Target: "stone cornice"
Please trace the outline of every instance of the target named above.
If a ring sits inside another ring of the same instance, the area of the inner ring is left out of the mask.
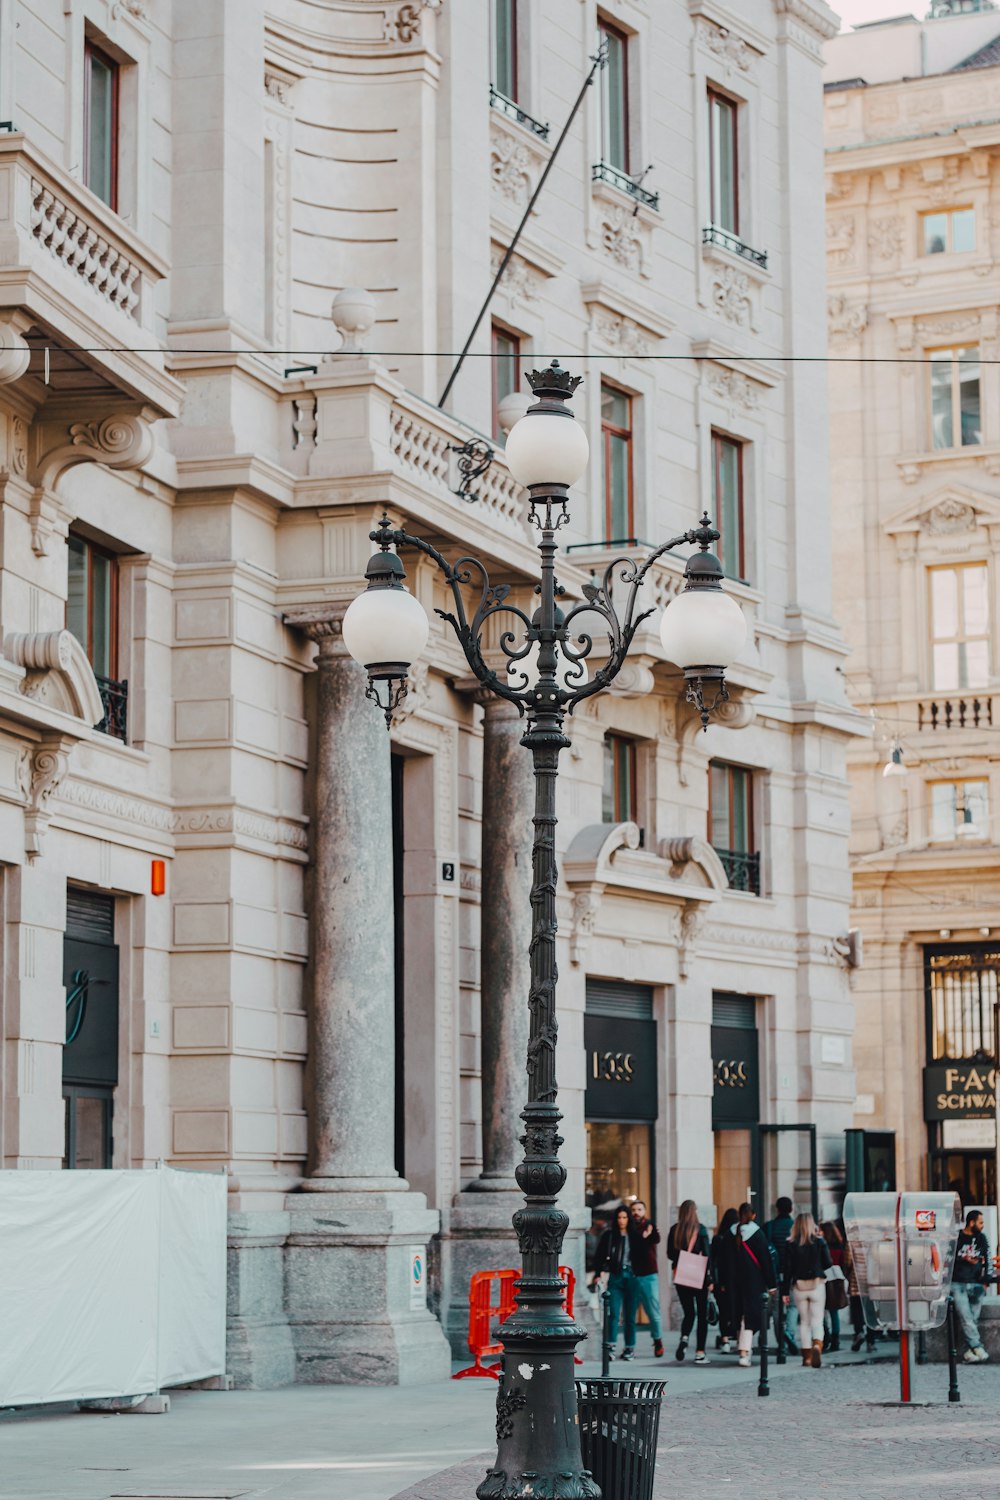
[[[342,637],[343,618],[350,600],[293,606],[283,613],[283,623],[290,628],[300,631],[313,641],[317,642],[323,655],[347,656],[347,650]]]
[[[819,42],[828,41],[838,34],[840,29],[839,19],[832,9],[822,0],[774,0],[776,13],[789,17],[808,29]]]
[[[64,812],[77,810],[148,832],[158,843],[176,841],[178,845],[192,846],[221,834],[279,846],[304,853],[308,846],[307,819],[272,814],[234,805],[198,804],[173,807],[167,803],[119,792],[109,787],[68,775],[58,788],[55,801]]]

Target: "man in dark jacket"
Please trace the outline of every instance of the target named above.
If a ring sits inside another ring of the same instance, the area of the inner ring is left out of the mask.
[[[986,1362],[989,1357],[981,1342],[978,1326],[978,1322],[989,1277],[989,1246],[984,1232],[984,1218],[981,1211],[972,1208],[966,1215],[966,1222],[959,1234],[953,1273],[952,1299],[967,1345],[963,1358],[966,1363]]]
[[[642,1200],[637,1199],[631,1204],[632,1224],[632,1259],[639,1301],[648,1318],[655,1357],[662,1357],[663,1351],[658,1266],[655,1246],[660,1242],[660,1234],[654,1223],[648,1219],[646,1205]]]

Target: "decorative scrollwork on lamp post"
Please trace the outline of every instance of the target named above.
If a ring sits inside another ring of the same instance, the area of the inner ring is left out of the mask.
[[[524,1158],[515,1174],[526,1201],[513,1220],[522,1259],[516,1311],[502,1326],[506,1379],[519,1370],[526,1399],[522,1408],[507,1400],[498,1429],[498,1458],[477,1493],[481,1500],[594,1500],[600,1491],[582,1464],[574,1385],[574,1350],[586,1332],[566,1314],[558,1266],[569,1217],[555,1205],[567,1177],[559,1158],[556,1064],[556,902],[558,874],[555,847],[557,775],[567,713],[608,686],[622,668],[638,627],[654,610],[637,611],[638,593],[655,559],[685,544],[699,548],[685,566],[685,589],[667,606],[659,630],[666,655],[684,670],[688,694],[706,726],[713,709],[727,697],[723,670],[738,655],[746,635],[742,611],[722,589],[723,569],[710,547],[720,537],[704,515],[701,524],[657,548],[641,564],[624,556],[609,563],[601,581],[584,586],[584,600],[563,611],[557,601],[565,597],[556,573],[557,532],[568,520],[569,490],[587,468],[588,439],[567,405],[580,381],[555,362],[526,376],[537,401],[507,436],[506,455],[513,476],[528,489],[530,518],[537,529],[540,560],[539,606],[531,617],[508,600],[509,585],[491,583],[485,565],[473,556],[450,562],[428,542],[394,527],[386,514],[370,536],[379,548],[367,566],[368,589],[350,604],[342,625],[346,648],[369,673],[369,689],[391,725],[392,712],[405,690],[407,669],[426,644],[428,624],[423,609],[405,589],[403,566],[395,549],[411,547],[435,561],[451,592],[453,609],[437,611],[453,628],[474,674],[487,689],[517,705],[528,724],[521,743],[532,753],[535,781],[527,1103],[522,1114]],[[495,614],[507,617],[498,643],[507,665],[503,676],[486,663],[483,646],[484,626]],[[608,661],[589,674],[595,615],[608,635]],[[621,611],[612,595],[616,582],[628,589]],[[470,616],[464,593],[479,592]]]

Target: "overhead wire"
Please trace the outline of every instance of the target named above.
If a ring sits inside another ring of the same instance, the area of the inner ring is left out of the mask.
[[[769,350],[721,350],[710,353],[630,353],[618,356],[613,352],[584,352],[573,350],[546,354],[545,358],[600,363],[623,358],[631,362],[708,362],[757,360],[778,363],[868,364],[881,365],[929,365],[935,362],[926,356],[798,355],[779,354]],[[315,357],[320,360],[339,357],[339,350],[301,348],[296,349],[183,346],[167,343],[150,346],[134,345],[83,345],[50,343],[46,347],[57,353],[233,355],[292,358]],[[346,358],[458,358],[462,351],[448,350],[404,349],[400,350],[357,350],[343,351]],[[519,357],[522,361],[535,357],[530,355],[517,356],[488,351],[469,351],[465,358],[509,361]],[[973,362],[979,365],[1000,365],[1000,358],[982,357]],[[42,352],[40,344],[34,352]]]

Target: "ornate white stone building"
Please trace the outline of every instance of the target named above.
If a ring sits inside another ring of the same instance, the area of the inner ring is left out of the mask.
[[[455,642],[441,619],[390,736],[338,634],[383,509],[453,557],[476,552],[529,608],[538,559],[501,445],[524,369],[556,355],[586,378],[574,405],[591,438],[592,464],[574,496],[559,572],[571,598],[613,557],[688,529],[707,508],[750,633],[726,707],[704,735],[650,623],[614,691],[576,716],[560,788],[560,1082],[574,1224],[639,1193],[663,1222],[691,1195],[707,1220],[748,1191],[832,1208],[854,1096],[852,1001],[839,941],[849,926],[845,743],[857,731],[841,686],[844,649],[832,617],[824,371],[787,356],[824,353],[821,47],[837,25],[824,0],[495,0],[0,0],[0,612],[0,876],[3,968],[0,1138],[4,1168],[225,1166],[231,1184],[231,1367],[241,1382],[417,1379],[448,1368],[442,1326],[461,1349],[470,1269],[509,1264],[526,993],[528,758],[504,709],[479,703]],[[601,30],[609,66],[586,95],[448,401],[436,401],[590,67]],[[459,451],[473,438],[497,450],[463,497]],[[430,566],[407,559],[413,589],[429,610],[445,601]],[[652,573],[652,604],[677,591],[683,560],[664,560]],[[431,1315],[413,1272],[430,1257]]]
[[[894,1159],[900,1187],[956,1188],[966,1204],[995,1203],[994,1016],[1000,960],[1000,855],[997,832],[1000,641],[1000,391],[996,281],[1000,240],[1000,9],[943,14],[937,19],[905,18],[840,36],[828,45],[826,115],[831,368],[831,433],[837,611],[853,651],[845,670],[852,702],[872,716],[872,738],[851,751],[853,922],[864,935],[864,962],[857,988],[857,1128],[871,1132],[870,1167]]]

